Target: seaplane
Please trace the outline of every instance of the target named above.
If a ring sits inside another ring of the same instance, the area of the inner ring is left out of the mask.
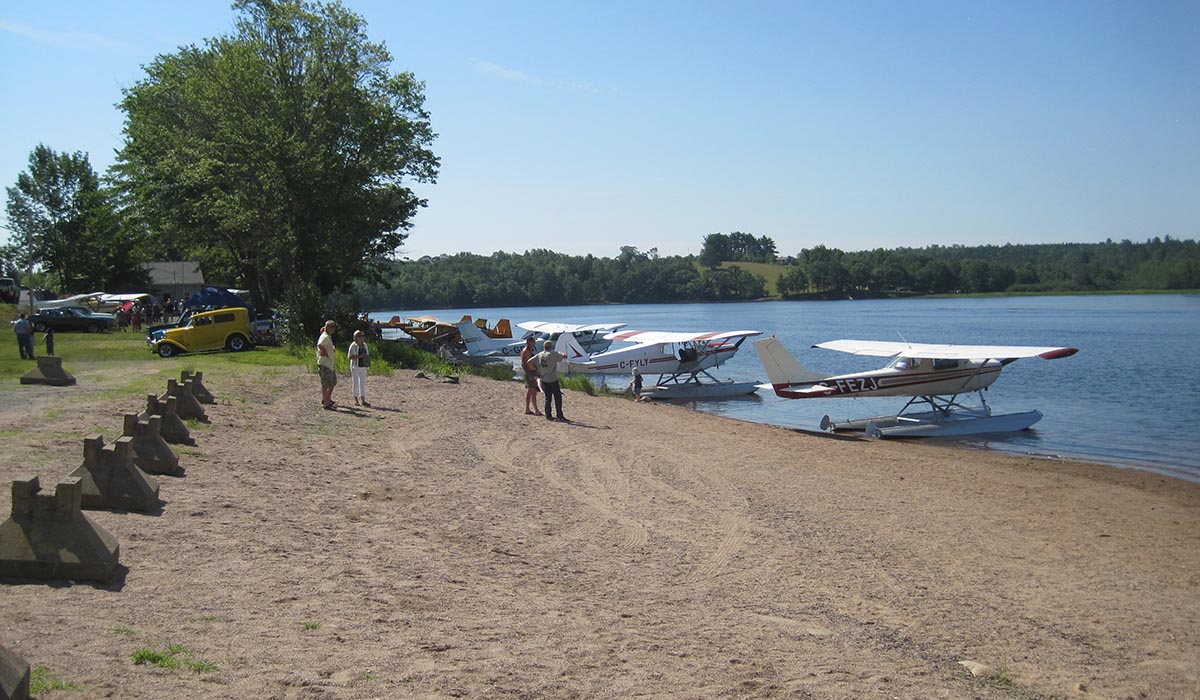
[[[521,340],[532,335],[537,340],[551,339],[557,342],[564,333],[570,333],[574,339],[585,352],[592,354],[602,353],[609,349],[613,341],[609,336],[625,326],[625,323],[609,324],[590,324],[582,325],[535,321],[525,321],[517,324],[518,328],[526,331]]]
[[[686,399],[719,398],[750,394],[757,390],[757,383],[715,379],[708,371],[721,365],[733,357],[747,338],[760,335],[760,331],[748,330],[697,333],[629,330],[607,334],[605,338],[613,342],[628,342],[634,345],[590,355],[569,335],[562,335],[556,349],[566,354],[570,364],[568,373],[596,374],[631,374],[636,367],[642,374],[659,374],[659,379],[651,386],[644,386],[642,396],[656,399]]]
[[[964,345],[855,340],[837,340],[815,344],[811,347],[861,355],[893,358],[886,366],[877,370],[839,375],[826,375],[812,372],[803,367],[774,336],[753,343],[770,381],[769,388],[782,398],[797,399],[850,397],[910,397],[904,407],[894,415],[834,421],[827,414],[820,423],[823,431],[862,431],[872,437],[913,437],[956,436],[1020,431],[1030,427],[1044,416],[1040,411],[993,415],[982,393],[996,381],[1004,367],[1020,358],[1035,357],[1050,360],[1075,355],[1078,349],[1067,347]],[[978,393],[979,405],[961,403],[958,397]]]
[[[465,346],[467,355],[473,357],[519,357],[525,346],[525,339],[532,336],[536,340],[552,339],[557,342],[563,333],[569,333],[585,352],[596,352],[606,350],[613,341],[605,339],[605,335],[624,327],[625,324],[600,324],[582,325],[544,322],[523,322],[516,326],[526,332],[518,339],[507,338],[503,339],[490,338],[482,331],[466,322],[458,322],[457,326]],[[537,351],[541,350],[540,342],[536,347]]]

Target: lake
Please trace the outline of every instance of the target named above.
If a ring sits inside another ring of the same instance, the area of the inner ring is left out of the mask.
[[[1011,364],[985,395],[997,414],[1038,408],[1046,416],[1030,430],[1011,435],[954,440],[960,445],[1036,455],[1070,457],[1148,470],[1200,482],[1200,391],[1200,295],[1133,295],[870,300],[549,307],[378,312],[370,317],[382,320],[425,313],[453,321],[465,314],[496,320],[584,323],[626,323],[628,329],[681,331],[756,330],[775,335],[809,369],[832,374],[875,369],[886,359],[859,357],[809,347],[815,343],[842,338],[937,343],[1070,346],[1080,349],[1073,357],[1050,361],[1030,357]],[[739,400],[688,402],[697,410],[755,422],[815,430],[824,414],[848,419],[896,412],[906,399],[889,398],[785,400],[760,390],[755,396]],[[765,373],[749,340],[732,360],[713,372],[716,377],[766,382]],[[625,386],[627,377],[609,379],[610,386]]]

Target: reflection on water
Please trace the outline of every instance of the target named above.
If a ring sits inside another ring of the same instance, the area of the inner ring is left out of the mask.
[[[677,331],[756,330],[775,335],[810,370],[834,374],[882,367],[883,360],[810,348],[814,343],[843,338],[941,343],[1073,346],[1081,352],[1060,360],[1023,359],[1007,367],[985,396],[997,414],[1037,409],[1046,415],[1032,430],[1010,435],[962,440],[959,444],[1019,453],[1070,457],[1127,465],[1200,481],[1200,440],[1195,425],[1200,416],[1200,393],[1194,389],[1200,364],[1200,296],[1152,295],[959,299],[865,300],[826,302],[785,302],[436,310],[427,313],[456,318],[466,313],[494,322],[498,319],[627,324],[627,329]],[[814,430],[825,413],[841,419],[896,413],[905,399],[880,398],[787,400],[762,391],[746,399],[686,402],[694,409],[739,419]],[[733,359],[713,373],[720,378],[764,382],[767,378],[749,341]],[[373,319],[424,313],[388,311],[372,314]],[[609,379],[614,388],[625,387],[627,378]]]

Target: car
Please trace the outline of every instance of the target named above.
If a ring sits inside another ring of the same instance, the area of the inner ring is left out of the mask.
[[[160,357],[168,358],[181,353],[223,349],[235,352],[243,351],[252,347],[253,336],[248,308],[223,308],[192,314],[183,326],[163,328],[155,331],[148,337],[147,342]]]
[[[48,329],[52,329],[56,332],[71,331],[83,331],[91,333],[110,330],[117,327],[116,317],[111,314],[93,312],[92,310],[81,306],[68,306],[63,307],[43,309],[29,318],[36,332],[44,332]]]

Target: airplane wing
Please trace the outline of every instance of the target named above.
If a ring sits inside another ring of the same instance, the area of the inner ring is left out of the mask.
[[[538,333],[552,334],[570,332],[599,331],[603,330],[614,331],[625,326],[627,324],[591,324],[587,325],[532,321],[517,323],[517,328]]]
[[[1075,354],[1078,349],[1067,347],[1010,346],[986,345],[931,344],[884,341],[849,340],[836,340],[816,344],[812,346],[851,354],[884,357],[892,357],[901,356],[919,358],[944,359],[1015,359],[1027,357],[1040,357],[1044,359],[1057,359]]]
[[[739,338],[761,335],[760,331],[747,330],[716,332],[673,332],[629,330],[609,334],[603,337],[608,340],[632,342],[640,344],[663,343],[677,343],[693,341],[726,341]]]

